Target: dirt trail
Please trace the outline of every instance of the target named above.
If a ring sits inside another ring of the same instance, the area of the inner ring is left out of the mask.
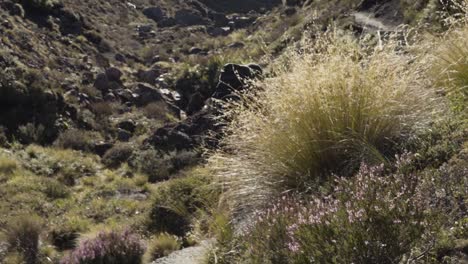
[[[156,260],[150,264],[199,264],[203,263],[208,253],[214,242],[211,240],[201,241],[200,245],[183,249],[175,252],[166,257]]]

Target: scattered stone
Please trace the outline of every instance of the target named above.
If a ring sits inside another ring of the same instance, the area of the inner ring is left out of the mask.
[[[143,14],[150,19],[155,20],[153,21],[159,22],[163,20],[166,16],[165,12],[162,8],[158,7],[150,7],[143,9]]]
[[[199,54],[203,51],[201,48],[197,47],[193,47],[189,49],[188,53],[192,55]]]
[[[94,78],[94,74],[91,72],[84,72],[82,76],[82,81],[80,82],[84,85],[87,85],[93,83]]]
[[[229,22],[229,20],[224,14],[216,12],[210,12],[208,15],[209,18],[213,21],[214,21],[214,25],[217,27],[222,27],[226,26]]]
[[[210,35],[214,37],[222,36],[226,36],[230,34],[231,32],[231,28],[229,27],[211,27],[207,29],[207,33]]]
[[[158,26],[161,27],[171,27],[176,25],[177,23],[176,19],[171,17],[169,17],[164,19],[159,22],[158,21]]]
[[[154,146],[158,149],[166,151],[174,150],[174,149],[178,150],[189,149],[193,146],[193,140],[185,133],[176,129],[172,129],[168,127],[164,127],[157,130],[150,140],[153,146]]]
[[[228,48],[235,49],[241,48],[245,47],[245,44],[241,42],[235,42],[230,44],[229,43]]]
[[[105,91],[109,90],[110,86],[109,80],[106,74],[105,73],[101,73],[97,75],[95,80],[94,83],[94,87],[99,90],[104,91]]]
[[[151,61],[152,65],[153,64],[157,62],[161,61],[161,57],[158,55],[157,55],[153,57]]]
[[[164,97],[162,93],[157,89],[149,85],[144,84],[142,83],[138,83],[134,89],[134,94],[137,96],[134,99],[135,104],[141,106],[149,104],[149,103],[164,100]]]
[[[128,131],[119,128],[117,132],[117,139],[120,141],[124,142],[128,142],[132,136],[132,134]]]
[[[114,146],[112,143],[101,141],[97,141],[99,142],[94,143],[93,150],[94,148],[94,153],[102,157],[106,152]]]
[[[138,99],[138,95],[134,93],[129,89],[121,89],[116,92],[119,97],[125,102],[133,102],[137,100]]]
[[[137,28],[138,33],[148,33],[152,31],[153,27],[153,25],[149,24],[145,24],[147,25],[138,25]]]
[[[108,93],[104,96],[104,100],[106,101],[110,101],[112,102],[117,100],[116,96],[112,93]]]
[[[118,68],[114,67],[107,68],[105,73],[109,81],[120,82],[120,80],[123,74]]]
[[[196,93],[192,95],[189,101],[187,108],[187,112],[189,115],[193,114],[198,111],[202,109],[205,103],[205,99],[201,93],[197,92]]]
[[[140,82],[144,82],[153,85],[155,84],[157,79],[161,74],[161,72],[156,69],[151,69],[146,71],[142,70],[139,70],[137,73],[137,78],[138,78]]]
[[[252,25],[256,19],[255,17],[238,16],[234,16],[232,19],[232,22],[234,22],[234,28],[241,29],[241,28],[245,28]]]
[[[177,24],[184,26],[203,25],[207,25],[208,23],[207,19],[204,18],[200,13],[190,9],[184,9],[176,11],[175,16],[174,18]]]
[[[213,98],[219,99],[223,99],[228,97],[232,95],[237,91],[243,90],[248,86],[248,82],[253,79],[261,77],[263,72],[260,66],[256,64],[243,65],[233,64],[226,64],[223,68],[220,74],[219,82],[213,95]]]
[[[126,59],[124,55],[119,53],[117,53],[116,55],[115,53],[114,59],[117,61],[124,63],[126,62]]]
[[[136,126],[135,122],[132,120],[126,120],[117,124],[118,129],[119,128],[127,131],[133,133],[135,132]]]

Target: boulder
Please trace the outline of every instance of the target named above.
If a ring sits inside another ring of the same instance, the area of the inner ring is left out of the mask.
[[[162,93],[157,89],[149,85],[144,84],[139,82],[133,90],[133,93],[136,95],[134,103],[139,106],[143,106],[153,102],[164,100],[164,97]]]
[[[114,146],[112,143],[101,141],[97,141],[99,142],[94,143],[93,149],[96,154],[102,157],[106,152]]]
[[[146,71],[144,70],[139,70],[137,73],[137,77],[139,81],[153,85],[157,82],[156,81],[161,74],[161,73],[159,70],[155,69],[151,69]]]
[[[191,115],[198,111],[202,109],[204,105],[205,99],[201,93],[199,92],[197,92],[193,94],[190,99],[187,108],[187,112],[190,116]]]
[[[245,28],[250,26],[255,22],[256,18],[254,17],[239,16],[235,16],[232,18],[232,22],[234,22],[234,27],[238,29]]]
[[[208,15],[209,18],[213,21],[215,26],[218,27],[223,27],[228,25],[229,21],[229,19],[224,14],[216,12],[210,12]]]
[[[229,43],[228,48],[234,49],[237,49],[245,47],[245,44],[242,42],[235,42],[230,44]]]
[[[154,134],[149,140],[151,144],[155,147],[160,150],[166,151],[177,150],[189,149],[193,147],[193,140],[185,133],[176,128],[164,127],[157,130]]]
[[[132,120],[126,120],[118,123],[117,126],[119,128],[127,131],[133,133],[135,132],[136,126],[135,122]]]
[[[143,13],[146,17],[155,21],[158,22],[162,21],[166,16],[165,12],[162,8],[158,7],[148,7],[144,9],[143,8]]]
[[[200,13],[194,10],[188,9],[182,9],[177,11],[176,11],[174,19],[178,25],[185,26],[202,25],[206,25],[209,23],[207,19],[203,17]]]
[[[92,72],[85,72],[82,74],[82,78],[81,83],[85,85],[87,85],[93,83],[93,80],[95,80],[94,75]]]
[[[105,91],[109,90],[110,86],[110,83],[108,78],[106,74],[105,73],[101,73],[97,75],[95,80],[94,83],[94,87],[99,90],[101,91]]]
[[[149,24],[144,24],[146,25],[138,25],[136,28],[138,32],[138,33],[142,34],[140,33],[148,33],[152,31],[153,29],[153,25]]]
[[[220,74],[219,81],[215,91],[212,97],[218,99],[228,98],[227,96],[231,95],[237,91],[241,91],[248,87],[250,81],[257,78],[261,77],[263,72],[260,66],[256,64],[241,65],[235,64],[226,64],[223,68]]]
[[[188,53],[192,55],[199,54],[203,51],[201,48],[197,47],[193,47],[189,49]]]
[[[161,27],[171,27],[176,25],[177,23],[176,19],[171,17],[167,17],[169,18],[166,18],[158,22],[158,26]]]
[[[207,33],[212,36],[215,37],[222,36],[226,36],[230,34],[231,30],[231,28],[229,27],[210,27],[207,29]]]
[[[126,62],[126,58],[125,55],[118,53],[116,55],[115,53],[114,59],[117,61],[124,63]]]
[[[124,142],[128,142],[132,136],[132,134],[128,131],[119,128],[117,132],[117,139],[120,141]]]
[[[105,73],[108,79],[108,80],[116,82],[120,82],[120,80],[123,74],[118,68],[114,67],[109,67],[111,68],[106,69]]]

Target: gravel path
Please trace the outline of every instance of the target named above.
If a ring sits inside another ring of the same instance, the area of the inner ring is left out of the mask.
[[[174,252],[168,256],[157,260],[150,264],[202,264],[206,258],[207,254],[214,243],[215,242],[211,240],[201,241],[200,245],[183,249],[178,251]]]

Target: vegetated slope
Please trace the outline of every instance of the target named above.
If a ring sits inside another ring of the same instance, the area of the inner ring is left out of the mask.
[[[149,262],[213,237],[217,237],[217,249],[214,259],[228,263],[242,263],[242,253],[265,258],[253,259],[262,264],[276,258],[277,264],[292,261],[297,254],[284,259],[283,233],[259,228],[252,231],[252,237],[237,236],[238,226],[229,225],[236,219],[244,223],[250,219],[242,208],[232,216],[221,210],[227,201],[244,206],[259,198],[273,202],[281,190],[305,191],[305,198],[314,190],[328,190],[326,168],[353,175],[359,167],[359,161],[387,161],[389,171],[393,160],[387,156],[403,150],[394,142],[407,141],[417,153],[414,165],[418,170],[433,166],[447,183],[448,196],[464,198],[462,189],[454,189],[452,184],[463,176],[464,152],[460,152],[465,135],[458,122],[444,123],[418,138],[409,132],[415,116],[426,116],[419,107],[423,101],[409,96],[425,79],[416,68],[409,74],[397,56],[382,57],[382,61],[395,59],[389,68],[374,58],[375,72],[356,62],[366,60],[369,50],[380,39],[370,35],[365,42],[356,44],[352,39],[368,32],[367,25],[352,15],[363,11],[381,24],[395,26],[402,22],[433,21],[432,11],[440,8],[432,1],[291,1],[131,1],[9,1],[0,2],[0,111],[0,198],[0,263],[40,262],[87,263],[95,260],[93,256],[102,256],[104,263],[136,261]],[[248,130],[255,134],[240,134],[219,132],[234,119],[224,107],[227,100],[239,100],[238,92],[255,88],[249,80],[266,78],[263,84],[251,97],[256,107],[240,114],[250,116]],[[283,52],[292,49],[307,53],[311,48],[297,41],[307,36],[327,50],[335,45],[317,40],[331,29],[345,32],[350,44],[346,58],[317,55],[317,66],[314,56],[304,56],[304,62]],[[303,153],[313,153],[319,142],[309,148],[298,138],[305,135],[313,140],[318,134],[326,144],[337,141],[332,150],[323,149],[329,158],[310,163],[303,159],[308,155],[295,155],[294,148],[300,146]],[[206,167],[199,146],[208,145],[210,154],[214,151],[223,135],[238,135],[240,140],[229,136],[221,146],[234,146],[212,160],[221,162]],[[377,189],[386,191],[408,186],[398,175],[392,175],[402,186],[380,181],[380,170],[363,166],[360,174],[377,181]],[[317,96],[317,105],[305,102],[317,88],[316,78],[326,87],[332,87],[324,96],[339,95],[333,103]],[[463,92],[457,83],[446,96],[457,103],[454,111],[463,113]],[[365,92],[376,101],[362,101],[363,109],[372,109],[370,116],[359,116],[359,96]],[[458,242],[456,246],[441,244],[440,256],[460,253]],[[329,80],[326,75],[332,57],[344,63],[332,69],[337,77]],[[359,180],[347,186],[344,180],[339,184],[351,194],[361,192]],[[421,233],[390,228],[397,234],[408,235],[405,241],[411,241]],[[265,106],[280,116],[278,120],[269,119],[268,111],[248,112]],[[355,108],[356,116],[341,115],[341,107]],[[260,246],[247,252],[239,239]],[[279,150],[278,161],[271,166],[271,150]],[[253,168],[260,173],[272,172],[264,177],[250,177]],[[321,123],[327,133],[307,129]],[[264,246],[264,241],[278,241],[279,248]],[[304,201],[293,194],[291,208]],[[301,120],[315,116],[303,131]],[[290,75],[287,66],[295,64],[297,75]],[[264,139],[261,145],[253,144],[250,136]],[[360,234],[363,229],[351,228],[350,237]],[[458,228],[447,237],[462,238]],[[325,235],[317,238],[327,242],[338,239]],[[224,181],[242,173],[244,180]],[[401,254],[402,248],[392,245],[394,255]],[[316,106],[305,114],[300,111],[307,105]],[[373,129],[365,128],[369,120],[375,121]],[[344,204],[351,198],[341,197],[337,204]],[[341,80],[343,86],[334,87],[333,80]],[[445,60],[456,65],[458,56]],[[364,90],[359,89],[360,82],[370,84]],[[422,214],[415,214],[410,220],[419,221]],[[265,234],[280,237],[274,240],[265,239]],[[295,90],[301,79],[308,84]],[[292,173],[300,164],[304,165],[298,174]],[[321,175],[318,186],[314,181],[316,173]],[[452,75],[440,83],[451,84]],[[214,175],[224,175],[220,185]],[[261,64],[224,64],[228,62],[247,63],[253,62]],[[398,86],[400,81],[417,87]],[[272,214],[272,222],[284,216]],[[455,165],[440,166],[450,159]],[[359,211],[361,204],[353,204],[353,210]],[[395,102],[407,102],[400,109]],[[335,248],[334,254],[348,248]],[[389,95],[386,87],[396,88]],[[394,70],[393,74],[386,74],[386,68]],[[353,89],[340,91],[349,84]],[[273,125],[269,131],[263,130],[269,124]],[[404,197],[414,200],[409,192]],[[388,118],[379,119],[379,113]]]

